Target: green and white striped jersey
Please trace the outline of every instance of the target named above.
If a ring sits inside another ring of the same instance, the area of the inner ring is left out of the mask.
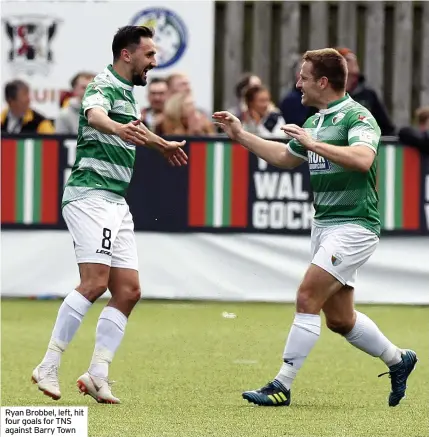
[[[359,172],[346,169],[306,149],[297,141],[293,139],[288,144],[288,149],[295,155],[308,161],[310,174],[310,180],[314,198],[314,206],[315,210],[314,223],[319,226],[328,226],[351,223],[360,225],[379,235],[380,231],[380,219],[378,209],[378,195],[376,189],[376,158],[368,172]],[[380,129],[371,113],[347,94],[345,97],[329,104],[327,109],[323,109],[306,121],[303,127],[315,140],[340,147],[350,147],[360,144],[367,146],[377,153],[381,134]]]
[[[91,108],[101,108],[112,120],[124,124],[140,118],[139,110],[133,94],[133,84],[119,76],[109,64],[102,73],[98,74],[88,86],[83,98],[79,118],[79,125],[77,142],[76,159],[63,193],[62,207],[72,201],[90,196],[101,197],[119,203],[125,203],[124,197],[127,191],[132,176],[135,159],[135,145],[124,141],[118,136],[101,133],[89,125],[85,113]]]

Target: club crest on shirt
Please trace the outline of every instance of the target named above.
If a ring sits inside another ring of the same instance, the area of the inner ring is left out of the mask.
[[[331,167],[330,163],[328,160],[312,151],[308,151],[308,158],[309,170],[312,172],[329,170]]]
[[[345,114],[343,113],[339,113],[335,115],[332,120],[332,123],[335,125],[342,120],[345,116]]]

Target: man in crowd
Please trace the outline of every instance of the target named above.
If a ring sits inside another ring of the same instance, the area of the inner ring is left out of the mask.
[[[404,127],[399,130],[398,135],[401,142],[406,145],[418,148],[422,153],[429,154],[429,106],[425,106],[427,107],[422,107],[416,110],[415,117],[417,121],[418,127],[417,129],[413,127]]]
[[[38,112],[30,108],[31,101],[30,98],[30,88],[26,83],[20,80],[15,80],[6,84],[4,92],[6,101],[9,106],[1,113],[1,127],[2,131],[12,134],[29,134],[33,133],[42,134],[50,134],[54,133],[54,128],[51,121]]]
[[[148,86],[148,96],[149,106],[142,109],[141,113],[142,121],[150,130],[155,131],[155,127],[162,122],[163,118],[163,113],[168,91],[168,87],[166,79],[160,78],[153,78],[150,82]]]
[[[339,48],[337,52],[341,53],[347,62],[348,72],[347,86],[346,90],[353,99],[367,108],[375,119],[381,130],[382,136],[393,135],[395,134],[395,127],[390,118],[383,103],[382,103],[374,90],[367,85],[364,75],[361,73],[357,58],[357,57],[349,48]]]
[[[78,131],[79,113],[83,96],[88,85],[94,77],[94,74],[85,72],[78,72],[73,78],[71,82],[72,90],[72,95],[64,104],[56,120],[55,125],[56,133],[62,134],[77,135]]]

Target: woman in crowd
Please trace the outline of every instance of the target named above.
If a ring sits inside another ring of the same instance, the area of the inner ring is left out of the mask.
[[[247,106],[247,110],[241,114],[240,119],[245,130],[261,137],[284,137],[284,133],[280,129],[285,123],[279,109],[272,106],[271,101],[271,96],[269,91],[264,85],[260,85],[249,88],[245,94],[245,101]]]
[[[191,93],[187,92],[181,92],[173,95],[166,101],[164,109],[164,120],[156,126],[155,132],[159,135],[181,135],[196,136],[213,135],[215,131],[214,125],[208,120],[206,116],[196,109],[195,103]]]

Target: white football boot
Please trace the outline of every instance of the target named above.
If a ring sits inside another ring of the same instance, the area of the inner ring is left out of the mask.
[[[33,383],[38,385],[39,390],[43,392],[47,396],[55,400],[59,400],[61,397],[58,374],[58,367],[55,365],[49,365],[47,366],[39,364],[33,371],[31,379]]]
[[[87,372],[78,378],[77,383],[78,390],[85,395],[89,395],[95,399],[99,403],[115,404],[119,404],[120,402],[119,398],[114,397],[111,391],[111,386],[114,382],[106,379],[94,376]]]

